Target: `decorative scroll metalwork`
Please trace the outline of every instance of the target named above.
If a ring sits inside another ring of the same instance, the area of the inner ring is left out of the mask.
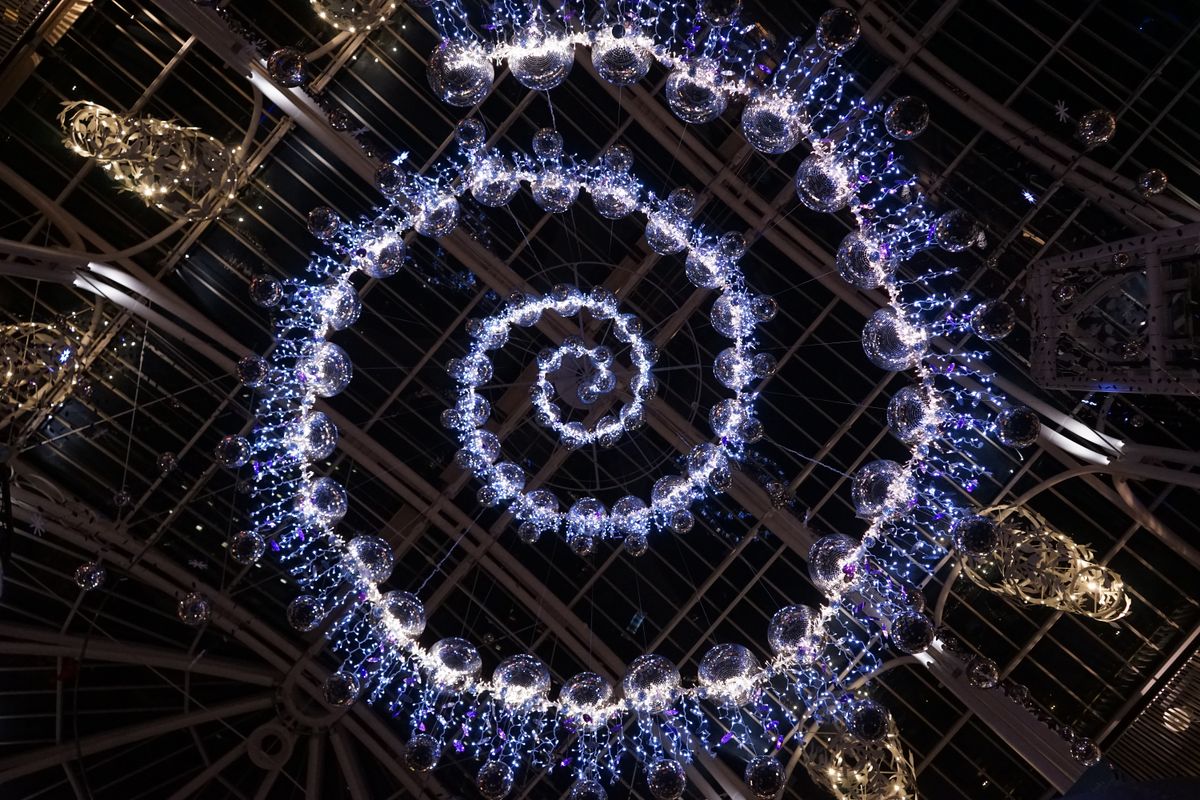
[[[1002,523],[1000,541],[993,553],[982,556],[963,555],[964,573],[976,584],[991,591],[1011,596],[1028,603],[1046,606],[1108,622],[1116,621],[1130,612],[1130,602],[1120,575],[1095,560],[1094,552],[1055,529],[1045,518],[1023,506],[995,506],[981,512]]]
[[[17,412],[45,395],[46,386],[76,380],[78,369],[77,357],[79,346],[77,335],[65,327],[39,322],[20,322],[0,325],[0,411]]]
[[[219,214],[234,197],[243,170],[236,148],[228,148],[218,140],[198,130],[155,118],[126,116],[90,101],[66,102],[58,120],[65,134],[64,144],[79,155],[95,159],[121,188],[139,196],[149,206],[158,208],[173,216],[194,219],[210,218]]]

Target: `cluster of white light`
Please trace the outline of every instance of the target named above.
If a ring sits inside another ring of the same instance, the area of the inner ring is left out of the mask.
[[[923,248],[963,249],[982,238],[977,225],[953,213],[935,217],[910,174],[901,170],[875,108],[847,98],[851,79],[833,59],[857,38],[857,21],[840,9],[817,32],[823,51],[790,43],[769,87],[759,92],[749,70],[731,74],[719,51],[733,31],[707,38],[701,53],[687,54],[653,35],[656,25],[626,24],[625,36],[673,69],[667,96],[676,114],[692,123],[724,110],[730,94],[753,94],[741,126],[753,146],[774,154],[805,138],[814,149],[797,173],[797,197],[811,209],[830,212],[848,207],[859,225],[839,250],[838,272],[859,289],[883,288],[890,302],[864,329],[864,347],[873,364],[915,372],[915,410],[903,430],[912,455],[904,464],[874,462],[857,486],[868,527],[863,539],[836,552],[821,580],[829,603],[814,613],[801,651],[781,652],[764,665],[721,652],[719,661],[739,667],[684,689],[669,661],[650,686],[626,685],[625,697],[595,702],[586,721],[567,697],[552,702],[537,659],[522,655],[530,680],[514,683],[509,670],[486,681],[478,673],[478,650],[460,639],[422,648],[408,623],[394,616],[379,585],[391,570],[361,557],[333,531],[345,508],[334,491],[315,497],[311,442],[295,436],[290,421],[311,414],[317,397],[336,393],[348,379],[349,361],[326,337],[353,322],[358,307],[344,291],[300,285],[288,287],[259,415],[255,468],[264,504],[256,513],[256,528],[277,539],[286,563],[320,609],[341,613],[329,629],[334,648],[345,656],[334,696],[353,699],[369,683],[372,700],[389,699],[423,734],[426,719],[460,748],[480,709],[494,729],[474,744],[491,761],[523,762],[528,750],[562,753],[565,741],[602,718],[611,724],[610,747],[580,735],[576,741],[580,776],[596,774],[596,764],[632,751],[646,763],[670,751],[686,759],[692,729],[707,725],[688,705],[706,697],[720,706],[744,705],[771,684],[791,718],[843,719],[849,710],[840,687],[878,665],[869,645],[910,610],[903,565],[868,554],[877,547],[931,563],[945,553],[940,546],[902,540],[902,533],[918,531],[915,515],[952,520],[966,513],[950,493],[934,488],[932,474],[953,480],[956,468],[945,446],[949,401],[925,350],[935,335],[969,327],[931,301],[905,302],[895,266]],[[593,165],[565,155],[555,131],[538,132],[532,157],[488,148],[481,125],[469,121],[459,129],[459,157],[437,165],[437,177],[406,172],[399,161],[380,170],[380,186],[392,203],[377,218],[360,225],[342,225],[325,213],[312,230],[349,257],[346,264],[318,257],[312,270],[341,287],[355,270],[386,278],[402,267],[408,231],[435,238],[452,232],[459,218],[458,197],[467,191],[484,206],[504,206],[525,183],[543,209],[561,214],[586,190],[601,215],[613,219],[637,212],[646,217],[646,242],[659,254],[683,253],[689,281],[719,293],[712,312],[713,327],[734,341],[713,364],[718,380],[735,393],[712,409],[716,443],[703,443],[689,456],[687,476],[668,476],[657,483],[650,502],[625,497],[609,512],[594,498],[584,498],[565,512],[545,489],[526,492],[524,471],[499,459],[499,441],[483,427],[491,408],[477,390],[492,376],[486,351],[505,346],[512,326],[534,326],[546,311],[572,317],[583,309],[611,322],[630,347],[632,400],[621,412],[589,429],[562,424],[547,377],[567,355],[592,361],[608,384],[607,355],[579,340],[566,340],[540,360],[533,399],[537,414],[571,446],[605,442],[636,426],[648,394],[635,388],[651,386],[652,351],[611,295],[558,286],[546,298],[517,293],[500,314],[470,324],[471,348],[450,366],[461,392],[444,419],[461,439],[459,462],[481,478],[484,502],[509,501],[512,514],[533,534],[557,528],[578,542],[613,535],[642,538],[650,528],[689,525],[685,506],[706,490],[727,484],[729,466],[761,433],[749,385],[773,369],[768,356],[751,354],[754,326],[773,315],[773,302],[748,292],[737,263],[745,244],[708,234],[690,221],[694,199],[678,190],[665,198],[644,195],[624,148],[614,148]],[[535,14],[520,16],[513,36],[485,43],[468,31],[456,2],[435,2],[434,9],[448,36],[431,63],[431,83],[440,94],[480,101],[492,84],[479,60],[505,59],[519,80],[546,90],[567,77],[575,44],[614,48],[614,21],[555,33]],[[642,728],[631,744],[619,721],[630,714],[673,723]],[[832,651],[849,658],[843,675],[823,664]],[[780,94],[788,85],[804,85],[802,97]],[[633,2],[635,16],[660,3]],[[511,15],[520,3],[495,4]],[[516,29],[536,23],[536,35]]]

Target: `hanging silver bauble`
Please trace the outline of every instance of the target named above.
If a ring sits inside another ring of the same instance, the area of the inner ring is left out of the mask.
[[[361,690],[361,686],[358,680],[353,674],[345,672],[337,672],[330,675],[324,682],[322,688],[323,698],[328,705],[339,707],[346,707],[352,705],[358,697]]]
[[[744,773],[744,780],[752,795],[758,800],[774,800],[784,788],[787,779],[785,769],[778,759],[771,756],[763,755],[752,759],[747,763]]]
[[[1138,180],[1138,185],[1144,196],[1150,196],[1159,194],[1167,188],[1168,182],[1168,176],[1163,170],[1156,168],[1152,168],[1139,175]]]
[[[928,345],[928,333],[923,327],[913,324],[898,315],[893,307],[885,307],[874,312],[864,327],[862,335],[862,345],[868,360],[879,368],[890,371],[900,371],[914,368],[921,362]]]
[[[200,593],[194,592],[185,595],[179,602],[177,608],[177,616],[184,624],[195,627],[201,625],[209,619],[211,612],[210,602],[206,596]]]
[[[653,800],[678,800],[682,797],[687,785],[686,772],[682,764],[674,759],[660,759],[650,764],[646,769],[646,781],[648,790]]]
[[[307,595],[300,595],[293,599],[286,609],[286,617],[290,625],[297,631],[306,632],[316,629],[320,624],[324,616],[324,610],[320,602],[315,597]]]
[[[835,54],[843,53],[856,43],[860,35],[860,26],[856,15],[848,9],[842,8],[834,8],[823,13],[819,18],[816,33],[817,44],[824,49]]]
[[[781,154],[793,149],[804,135],[804,121],[801,110],[794,101],[772,92],[763,92],[752,97],[743,110],[741,121],[741,130],[748,143],[758,151],[769,154]]]
[[[417,596],[409,592],[394,590],[383,594],[373,610],[388,634],[397,637],[403,641],[411,641],[420,635],[426,628],[426,614],[423,604]]]
[[[887,735],[890,725],[890,713],[886,707],[881,704],[869,699],[854,702],[847,714],[845,722],[848,731],[857,738],[866,741],[880,741]]]
[[[646,713],[660,713],[675,703],[678,698],[681,678],[679,670],[674,663],[664,657],[654,654],[644,654],[629,664],[622,682],[622,688],[627,702],[636,710]]]
[[[813,585],[826,596],[830,596],[850,583],[855,578],[856,566],[854,557],[858,547],[858,543],[844,534],[828,534],[816,540],[810,548],[808,556],[808,573]]]
[[[258,561],[265,552],[266,544],[262,536],[255,531],[237,531],[228,538],[227,546],[231,559],[240,564],[250,564]]]
[[[410,771],[421,773],[430,771],[436,767],[440,759],[441,749],[438,741],[428,734],[417,733],[405,744],[403,758],[404,764]]]
[[[391,545],[379,536],[360,535],[351,539],[347,545],[347,553],[351,568],[365,580],[375,583],[385,581],[391,574],[394,564],[394,555]]]
[[[889,632],[892,644],[900,651],[909,654],[914,654],[922,652],[928,648],[935,638],[935,630],[932,620],[924,614],[916,611],[903,611],[892,620]]]
[[[668,78],[664,90],[668,105],[676,116],[690,124],[703,124],[714,121],[725,111],[728,101],[722,82],[718,65],[710,59],[702,58],[693,62],[681,63],[676,66]]]
[[[773,651],[790,663],[808,664],[817,656],[823,634],[818,612],[809,606],[801,605],[792,605],[780,609],[774,614],[768,628],[768,643]]]
[[[480,768],[476,776],[476,787],[485,800],[503,800],[512,790],[514,783],[514,775],[511,765],[501,761],[487,761]]]
[[[93,561],[89,561],[80,565],[73,574],[74,581],[79,588],[88,591],[98,589],[103,583],[106,577],[106,571],[100,563]]]
[[[618,86],[629,86],[638,82],[647,75],[653,60],[651,49],[652,43],[648,38],[627,29],[622,25],[617,25],[610,28],[603,29],[594,36],[591,48],[591,58],[593,66],[600,77],[608,83]]]
[[[846,165],[832,156],[813,153],[806,157],[801,163],[795,175],[796,196],[802,204],[813,211],[828,213],[836,212],[846,206],[854,192],[856,185],[854,178]]]
[[[835,265],[840,277],[850,285],[866,290],[879,288],[891,277],[897,267],[897,259],[889,254],[886,245],[858,231],[854,231],[846,236],[839,245],[835,258]]]
[[[1036,412],[1024,406],[1013,405],[1005,408],[997,415],[996,424],[997,435],[1001,443],[1009,447],[1023,448],[1035,444],[1039,436],[1041,425],[1040,419]]]
[[[910,96],[904,96],[897,99],[890,104],[884,114],[884,127],[892,137],[899,140],[911,140],[920,135],[927,127],[930,117],[929,107],[921,98]]]
[[[1083,144],[1086,149],[1091,149],[1102,145],[1110,141],[1115,134],[1117,126],[1116,117],[1110,112],[1104,109],[1096,109],[1084,113],[1077,122],[1076,131],[1076,138]]]
[[[743,707],[757,696],[758,690],[755,679],[759,669],[759,662],[747,648],[738,644],[719,644],[709,649],[700,662],[698,669],[699,684],[705,691],[707,698],[721,707]]]
[[[967,514],[956,519],[951,527],[951,537],[956,548],[969,556],[982,557],[992,554],[1000,542],[1001,532],[1000,524],[991,518],[983,515]]]
[[[993,299],[982,302],[972,310],[969,319],[971,330],[980,338],[986,341],[995,341],[1003,338],[1013,331],[1016,325],[1016,315],[1011,305],[1002,300]]]
[[[462,107],[471,107],[483,101],[490,91],[495,75],[493,64],[480,46],[472,43],[444,40],[433,53],[428,64],[427,75],[432,90],[443,101],[451,105]]]
[[[574,63],[574,45],[566,36],[559,32],[532,25],[517,34],[507,56],[508,65],[511,73],[522,86],[535,91],[548,91],[562,84],[570,73]]]
[[[308,65],[305,55],[296,48],[285,47],[273,51],[267,58],[267,71],[272,80],[286,88],[293,88],[301,86],[306,82],[306,74]]]

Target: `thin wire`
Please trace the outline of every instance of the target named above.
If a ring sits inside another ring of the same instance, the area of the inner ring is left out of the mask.
[[[852,478],[851,475],[819,460],[806,455],[783,445],[776,440],[768,438],[767,440],[781,449],[804,460],[832,471],[846,478]]]
[[[148,339],[149,319],[144,322],[143,339],[139,353],[138,371],[132,403],[133,408],[130,416],[129,433],[120,488],[121,493],[125,491],[131,453],[138,406],[138,400],[140,393],[140,386],[143,373],[145,351]]]
[[[419,597],[428,583],[435,575],[439,574],[443,566],[452,553],[456,550],[463,538],[468,532],[478,521],[483,511],[479,511],[470,525],[464,526],[458,537],[447,551],[435,566],[433,570],[424,580],[415,592]]]

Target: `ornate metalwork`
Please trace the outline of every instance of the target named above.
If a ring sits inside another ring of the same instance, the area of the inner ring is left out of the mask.
[[[898,735],[894,720],[889,719],[889,732],[879,741],[870,741],[858,738],[844,731],[817,734],[808,743],[802,755],[803,762],[812,780],[832,794],[836,800],[914,800],[918,797],[914,766]]]

